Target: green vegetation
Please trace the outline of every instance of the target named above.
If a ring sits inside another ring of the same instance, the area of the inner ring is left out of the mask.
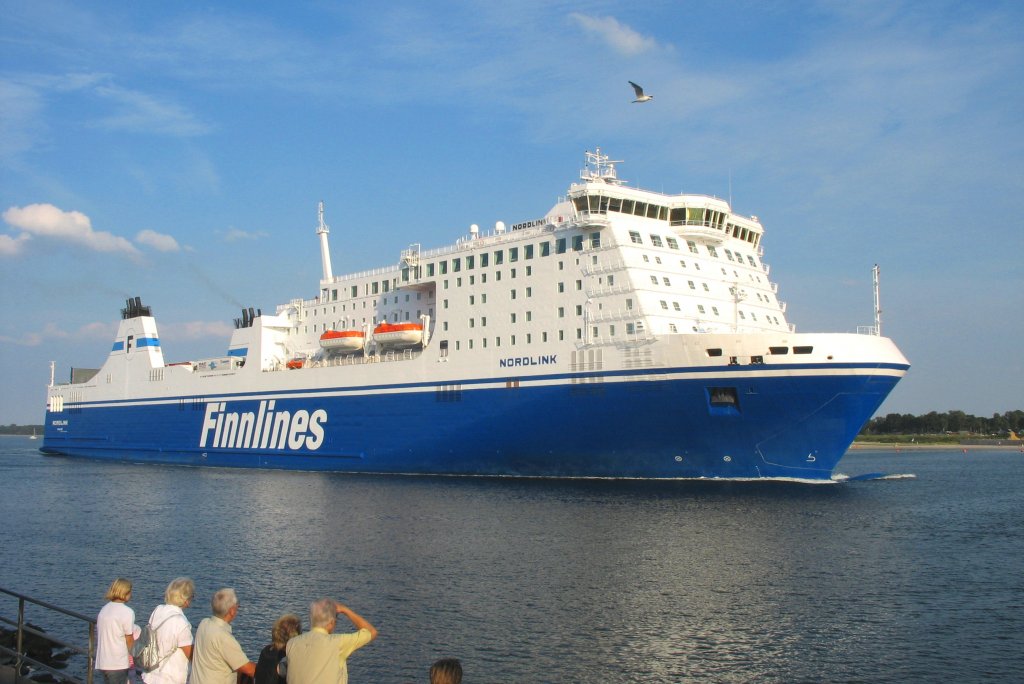
[[[1011,430],[1019,436],[1024,432],[1024,410],[1016,410],[994,415],[990,418],[979,417],[959,411],[951,411],[943,413],[931,412],[921,416],[894,413],[874,418],[868,422],[857,437],[857,441],[904,443],[918,442],[958,444],[964,438],[1008,438]]]
[[[35,434],[41,436],[43,433],[43,425],[20,425],[10,424],[5,426],[0,425],[0,435],[30,435]]]

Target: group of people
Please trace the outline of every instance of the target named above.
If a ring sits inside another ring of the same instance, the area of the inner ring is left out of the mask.
[[[157,664],[141,674],[144,684],[234,684],[251,677],[255,684],[348,684],[347,659],[352,653],[373,641],[379,633],[372,624],[343,604],[328,598],[317,600],[310,605],[310,631],[303,633],[300,618],[293,614],[282,615],[274,624],[270,644],[263,648],[256,663],[250,661],[233,635],[231,625],[238,613],[239,602],[234,589],[226,588],[216,591],[211,600],[211,616],[203,619],[193,635],[191,624],[183,612],[192,604],[196,587],[191,579],[182,577],[172,581],[165,590],[164,602],[152,611],[148,624],[160,655]],[[103,674],[104,684],[127,684],[135,669],[132,657],[133,645],[142,633],[128,604],[132,594],[132,583],[122,577],[112,582],[106,596],[107,602],[98,614],[95,668]],[[435,662],[430,670],[430,684],[461,684],[462,666],[457,659],[447,658]],[[354,632],[334,634],[339,615],[344,615],[355,628]]]

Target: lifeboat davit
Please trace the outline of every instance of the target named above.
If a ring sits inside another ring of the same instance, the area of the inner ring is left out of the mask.
[[[320,335],[320,344],[321,348],[328,351],[345,352],[352,352],[357,351],[363,348],[365,339],[365,333],[359,330],[329,330]]]
[[[382,323],[375,327],[373,334],[374,341],[380,345],[385,346],[397,347],[412,346],[421,343],[423,338],[423,326],[419,323],[398,323],[394,324]]]

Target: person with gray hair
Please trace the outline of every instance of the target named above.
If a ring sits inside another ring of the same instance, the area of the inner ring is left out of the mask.
[[[346,606],[331,599],[325,598],[312,603],[310,607],[310,618],[311,630],[288,641],[286,646],[287,662],[287,684],[348,684],[347,659],[352,653],[375,639],[378,634],[376,628],[365,619]],[[333,635],[338,615],[345,615],[356,628],[356,632]]]
[[[153,610],[149,619],[149,624],[154,629],[161,660],[156,668],[142,674],[142,679],[145,684],[186,684],[193,647],[192,626],[182,611],[190,606],[195,590],[193,579],[185,577],[179,577],[170,582],[165,591],[165,603],[158,606]]]
[[[196,632],[194,654],[189,684],[235,684],[238,672],[253,678],[256,665],[248,659],[232,632],[231,623],[238,614],[239,604],[235,591],[229,587],[216,592],[211,600],[212,616],[202,620]]]

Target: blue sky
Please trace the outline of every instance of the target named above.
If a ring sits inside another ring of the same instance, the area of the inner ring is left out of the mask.
[[[407,245],[445,246],[477,224],[512,223],[542,215],[577,176],[584,150],[599,146],[623,163],[619,174],[641,188],[731,196],[735,211],[759,216],[766,228],[765,258],[798,331],[850,331],[872,322],[871,267],[882,266],[883,332],[894,339],[914,365],[880,413],[961,409],[981,416],[1024,407],[1024,231],[1024,6],[1014,2],[505,2],[86,3],[0,1],[0,293],[0,424],[41,422],[51,359],[63,381],[70,366],[98,367],[106,357],[124,297],[138,295],[154,308],[168,361],[222,354],[239,306],[264,307],[316,294],[321,267],[315,231],[317,201],[326,201],[335,274],[393,264]],[[635,106],[628,79],[642,83],[656,100]]]

